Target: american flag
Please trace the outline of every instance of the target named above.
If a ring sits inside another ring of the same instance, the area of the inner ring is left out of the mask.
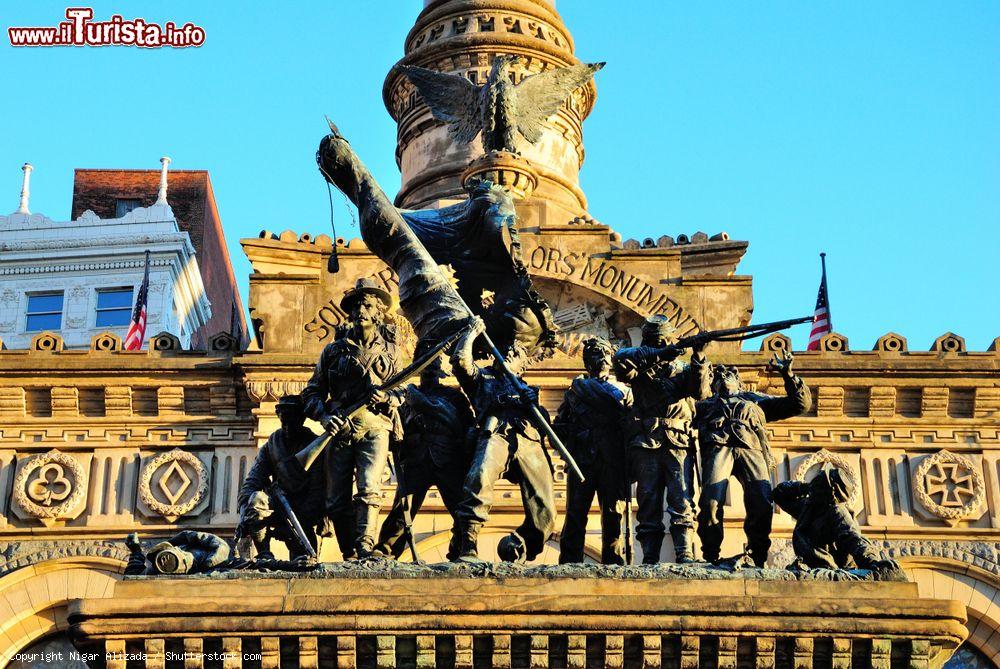
[[[807,350],[818,350],[821,337],[833,331],[831,321],[827,288],[827,280],[825,262],[825,253],[821,253],[822,271],[822,276],[816,304],[811,332],[807,348]]]
[[[137,296],[129,328],[124,341],[124,349],[128,351],[141,349],[144,339],[147,321],[147,306],[149,275],[150,252],[146,250],[145,255],[145,262],[144,277]]]

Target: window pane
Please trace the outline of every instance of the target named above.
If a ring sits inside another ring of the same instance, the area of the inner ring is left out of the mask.
[[[97,309],[131,308],[132,304],[132,288],[125,289],[99,290],[97,297]]]
[[[136,199],[116,199],[116,218],[120,218],[124,216],[129,212],[141,205],[140,200]]]
[[[97,312],[96,327],[115,327],[127,325],[131,322],[131,309],[111,309]]]
[[[969,643],[963,643],[949,660],[944,665],[944,669],[993,669],[995,665],[984,655],[979,650]]]
[[[59,330],[61,327],[61,313],[55,314],[28,315],[26,325],[26,331],[32,332],[36,331],[53,330]]]
[[[33,295],[28,295],[28,302],[27,313],[62,312],[63,295],[62,292],[57,294]]]

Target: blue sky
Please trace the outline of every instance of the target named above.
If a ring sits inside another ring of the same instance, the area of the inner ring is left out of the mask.
[[[909,338],[911,350],[927,349],[937,336],[950,330],[966,337],[970,350],[984,350],[1000,332],[997,259],[1000,236],[1000,2],[857,2],[678,3],[659,0],[559,0],[558,7],[574,35],[580,59],[609,61],[598,77],[599,101],[585,128],[587,159],[581,176],[593,216],[629,237],[725,232],[752,243],[739,272],[754,275],[755,322],[811,314],[819,278],[819,251],[828,253],[833,324],[858,349],[870,349],[879,335],[893,330]],[[169,154],[176,169],[209,169],[244,296],[249,268],[237,241],[263,229],[326,232],[329,219],[326,189],[312,159],[329,113],[391,194],[400,183],[393,157],[395,127],[381,102],[381,84],[422,4],[417,0],[392,0],[261,3],[122,1],[93,3],[98,20],[116,13],[160,23],[191,21],[206,28],[206,45],[197,49],[77,48],[11,49],[4,34],[9,25],[56,25],[67,5],[51,2],[9,3],[1,15],[0,70],[7,85],[0,111],[0,209],[16,209],[22,162],[33,162],[32,210],[63,219],[69,216],[73,168],[157,168],[160,155]],[[338,233],[355,237],[343,200],[336,200]],[[809,328],[794,331],[795,347],[804,347]]]

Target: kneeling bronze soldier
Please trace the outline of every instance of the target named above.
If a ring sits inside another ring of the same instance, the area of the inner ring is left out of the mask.
[[[695,526],[694,495],[694,455],[691,427],[695,401],[708,396],[708,367],[699,347],[692,356],[690,366],[673,361],[683,350],[673,347],[675,329],[666,317],[659,315],[647,319],[642,328],[641,346],[620,349],[612,361],[618,380],[630,384],[633,394],[633,407],[625,426],[631,480],[637,483],[637,538],[642,548],[644,565],[658,563],[665,532],[663,509],[665,498],[670,519],[670,531],[677,563],[694,561],[693,535]]]
[[[310,380],[302,393],[306,414],[318,422],[334,436],[325,455],[326,473],[326,517],[322,531],[324,537],[335,533],[344,558],[370,556],[375,542],[374,536],[381,497],[381,483],[388,460],[390,433],[398,427],[397,407],[401,400],[401,391],[377,391],[378,386],[398,372],[400,353],[396,343],[396,326],[385,322],[392,303],[390,294],[368,279],[359,279],[355,287],[345,294],[340,306],[350,317],[348,325],[337,329],[336,339],[325,348]],[[350,406],[361,399],[368,403],[348,420],[338,412],[341,408]],[[357,492],[351,496],[356,484]]]
[[[382,525],[376,549],[398,559],[406,549],[404,505],[408,505],[412,516],[418,512],[430,488],[435,485],[447,510],[454,517],[462,497],[462,486],[469,469],[471,454],[469,431],[473,424],[472,410],[464,394],[460,389],[443,385],[441,379],[447,377],[438,357],[421,372],[419,386],[409,385],[406,389],[406,397],[399,410],[403,431],[403,437],[395,464],[399,471],[396,495],[392,508]],[[457,557],[457,543],[454,536],[449,546],[448,559]]]
[[[273,486],[277,486],[300,524],[308,542],[316,550],[316,529],[322,522],[324,515],[324,476],[321,466],[305,471],[295,457],[296,453],[316,438],[316,434],[304,426],[305,415],[301,398],[295,395],[281,397],[275,409],[282,427],[271,435],[259,451],[240,489],[237,504],[241,516],[236,536],[250,539],[260,559],[274,558],[270,548],[270,539],[276,539],[284,542],[292,559],[308,554],[279,501],[273,498]]]
[[[623,421],[632,401],[629,387],[610,379],[613,348],[607,340],[592,338],[584,342],[583,357],[586,373],[573,380],[557,413],[554,428],[584,473],[585,480],[582,484],[574,477],[568,477],[565,521],[560,540],[560,563],[583,563],[586,528],[590,508],[596,494],[601,513],[602,564],[624,564],[622,533],[623,514],[628,487],[627,455],[622,431]]]
[[[719,560],[724,528],[724,508],[730,476],[734,475],[743,488],[746,515],[744,526],[750,556],[757,566],[763,566],[767,559],[773,514],[771,473],[774,463],[770,453],[766,423],[796,416],[808,411],[811,405],[810,389],[792,371],[792,354],[786,351],[780,357],[776,354],[770,368],[780,373],[784,380],[786,396],[772,396],[746,391],[742,386],[737,368],[718,365],[713,369],[712,398],[696,403],[696,419],[702,456],[703,473],[698,530],[705,559],[714,562]]]
[[[541,553],[547,540],[553,535],[556,515],[551,464],[545,451],[538,431],[533,424],[527,402],[537,404],[537,389],[527,387],[520,376],[527,362],[527,351],[518,341],[513,342],[506,352],[507,364],[518,378],[511,380],[497,362],[481,368],[474,363],[473,342],[485,327],[479,319],[459,342],[452,356],[453,372],[472,403],[478,423],[478,436],[470,470],[464,482],[463,497],[456,514],[460,543],[459,560],[478,560],[478,535],[481,527],[488,519],[494,500],[494,488],[501,476],[519,484],[526,517],[518,530],[501,541],[498,551],[504,560],[531,560]]]
[[[773,501],[796,520],[792,542],[796,560],[790,568],[807,569],[823,568],[830,569],[846,569],[854,567],[871,570],[885,570],[899,567],[894,561],[883,559],[870,541],[863,537],[848,503],[852,493],[851,485],[842,477],[839,469],[828,470],[822,469],[810,482],[788,481],[779,484],[773,491]]]

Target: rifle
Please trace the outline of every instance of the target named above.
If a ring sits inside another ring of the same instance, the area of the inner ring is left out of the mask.
[[[311,558],[317,558],[317,554],[308,538],[279,485],[276,482],[271,484],[269,491],[270,497],[276,501],[285,517],[290,529],[306,553]]]
[[[468,325],[442,340],[426,352],[417,358],[408,366],[378,386],[366,397],[346,407],[341,408],[338,413],[348,421],[354,415],[366,406],[371,396],[377,391],[384,391],[389,390],[399,385],[412,376],[420,373],[439,355],[441,351],[455,343],[468,327]],[[301,450],[294,456],[307,472],[336,435],[325,432]]]
[[[704,332],[679,339],[672,345],[680,349],[688,348],[714,341],[723,341],[727,342],[738,341],[759,337],[790,328],[795,325],[814,321],[811,316],[746,326],[742,327]]]
[[[812,317],[797,318],[721,330],[706,331],[680,338],[676,342],[654,350],[649,354],[649,365],[669,361],[677,357],[685,348],[699,348],[713,341],[731,342],[740,341],[763,336],[787,329],[795,325],[814,321]]]

